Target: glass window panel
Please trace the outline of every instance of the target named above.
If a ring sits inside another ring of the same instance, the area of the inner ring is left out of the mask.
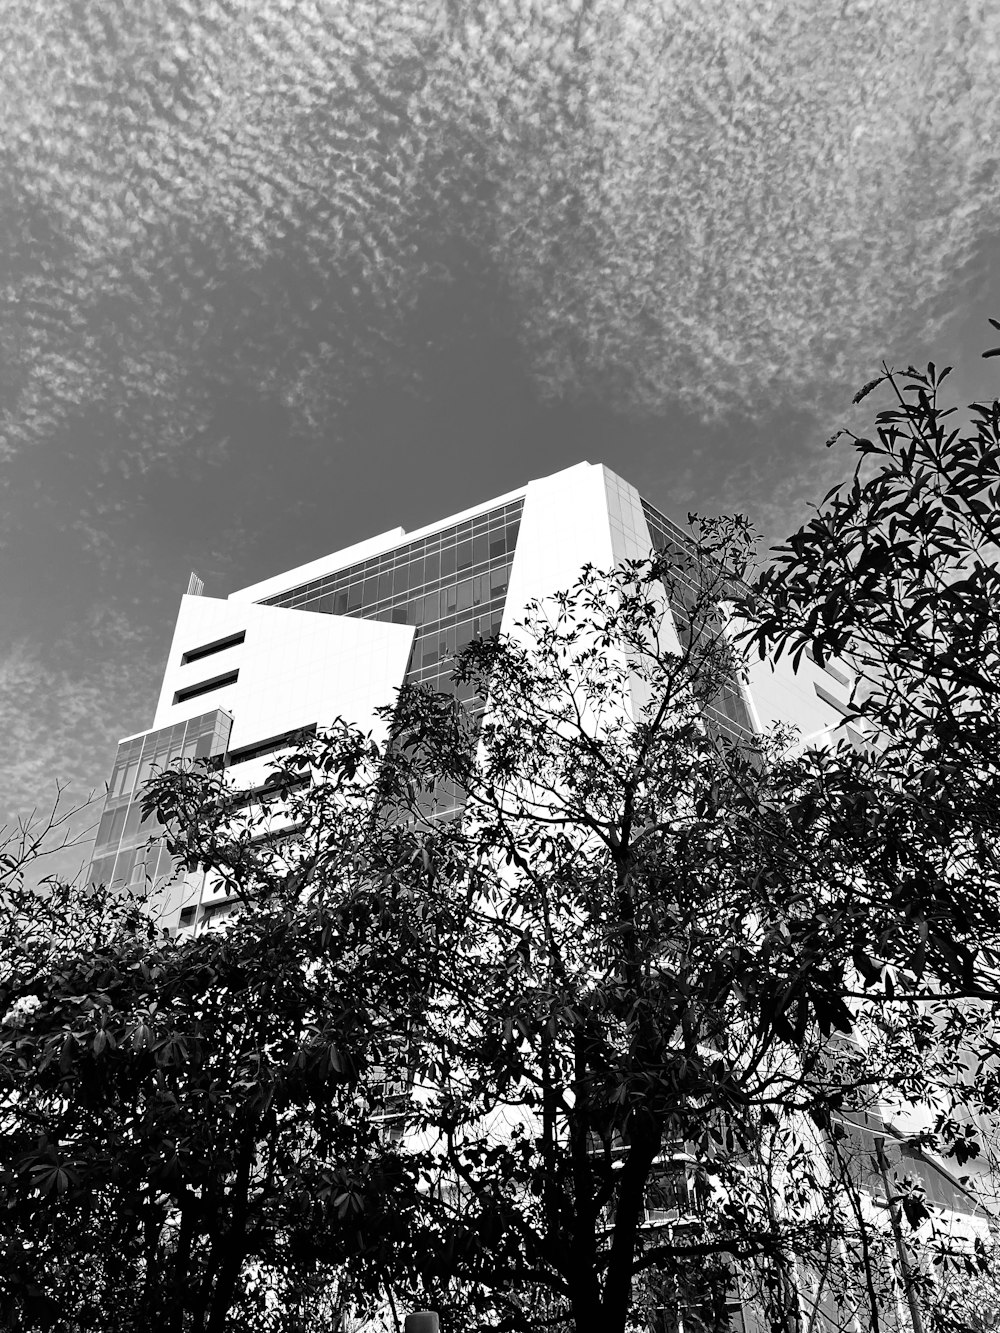
[[[89,877],[89,882],[97,885],[106,884],[110,881],[116,857],[115,852],[95,859],[92,864]]]
[[[130,839],[134,837],[138,830],[141,812],[141,804],[137,801],[128,806],[127,815],[123,830],[123,838]]]
[[[167,846],[166,842],[162,841],[159,845],[159,850],[157,859],[156,872],[157,877],[172,874],[173,860]]]
[[[441,590],[440,599],[441,616],[445,616],[454,613],[457,607],[457,585],[453,585]]]
[[[343,615],[347,613],[348,605],[348,593],[346,589],[342,589],[335,594],[335,614],[339,615]]]
[[[394,581],[393,586],[395,594],[408,591],[410,584],[410,569],[408,564],[404,564],[397,567],[394,572]]]
[[[457,585],[457,604],[456,609],[460,612],[469,608],[472,604],[472,579],[467,579]]]
[[[424,598],[418,597],[408,602],[408,622],[418,626],[424,624]]]
[[[473,564],[479,564],[486,561],[489,557],[489,539],[487,533],[484,532],[476,534],[473,540]]]
[[[424,582],[424,562],[422,558],[412,561],[410,568],[409,585],[411,589],[418,587]]]
[[[197,759],[208,757],[212,750],[213,736],[210,734],[199,737],[195,748],[194,757]]]
[[[105,810],[101,820],[95,840],[95,847],[100,847],[109,841],[111,827],[114,819],[115,810]]]
[[[159,822],[155,810],[151,810],[148,816],[141,819],[139,826],[140,831],[151,832],[154,828],[159,826]]]
[[[369,576],[364,581],[362,592],[362,603],[366,605],[372,603],[377,599],[378,591],[378,578]]]
[[[436,592],[425,595],[423,609],[423,619],[425,623],[437,620],[439,616],[440,598],[440,592]]]
[[[479,605],[485,600],[489,600],[489,577],[486,573],[475,577],[472,581],[472,605]]]
[[[456,572],[457,564],[457,550],[455,546],[450,546],[442,550],[441,559],[441,576],[446,577]]]
[[[506,592],[508,584],[509,566],[504,565],[490,569],[490,593],[491,597],[500,596]]]
[[[421,665],[425,667],[435,664],[438,660],[440,651],[437,642],[430,641],[423,643]]]
[[[473,553],[472,555],[473,544],[471,540],[467,540],[460,543],[458,547],[457,560],[457,567],[459,571],[471,567],[473,560]]]
[[[491,532],[489,543],[489,555],[490,559],[502,557],[505,553],[505,539],[503,531],[498,532]]]
[[[405,604],[404,605],[391,608],[391,620],[395,623],[407,623],[407,608]]]
[[[378,578],[377,596],[379,601],[392,595],[392,575],[391,571],[382,571]]]
[[[316,612],[324,614],[333,614],[334,596],[332,593],[326,593],[315,602],[313,608]]]
[[[508,554],[512,553],[515,549],[519,523],[515,522],[506,526],[505,533],[505,539],[506,549]]]
[[[113,882],[117,885],[124,885],[129,882],[135,861],[136,849],[132,848],[122,852],[116,862]]]
[[[129,795],[132,790],[138,767],[138,763],[137,759],[131,759],[127,765],[121,770],[120,784],[115,795]]]
[[[349,612],[360,607],[362,596],[362,585],[358,582],[351,585],[348,591],[347,608]]]
[[[426,556],[425,562],[424,575],[426,582],[430,582],[436,579],[440,576],[441,562],[441,552],[438,550]]]
[[[456,637],[456,652],[461,652],[475,636],[473,626],[473,621],[470,619],[460,620],[455,631]]]

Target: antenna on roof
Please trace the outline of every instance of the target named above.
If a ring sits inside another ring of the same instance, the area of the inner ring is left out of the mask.
[[[191,571],[189,577],[186,594],[196,596],[202,596],[204,591],[204,580],[200,578],[196,572]]]

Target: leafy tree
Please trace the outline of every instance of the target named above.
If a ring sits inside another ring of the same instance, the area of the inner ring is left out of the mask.
[[[378,985],[359,994],[344,950],[329,941],[332,919],[319,923],[279,891],[227,931],[180,946],[162,939],[140,903],[122,896],[55,885],[52,893],[29,890],[18,872],[7,880],[6,903],[33,926],[5,958],[0,987],[3,1144],[0,1183],[6,1221],[0,1296],[12,1327],[131,1329],[142,1319],[161,1329],[221,1329],[244,1317],[252,1328],[289,1327],[288,1313],[354,1294],[328,1267],[344,1250],[362,1267],[366,1241],[357,1224],[359,1215],[389,1243],[407,1225],[404,1209],[389,1217],[386,1205],[411,1173],[411,1165],[385,1142],[368,1114],[359,1072],[378,1050],[382,1030],[366,1005],[400,1011],[402,975],[387,966]]]
[[[512,638],[470,645],[457,666],[457,683],[486,706],[408,689],[390,712],[386,746],[341,726],[275,768],[282,810],[234,808],[224,773],[176,769],[148,788],[181,862],[208,867],[246,907],[225,933],[178,944],[138,933],[3,975],[0,1057],[11,1124],[0,1183],[29,1277],[71,1329],[93,1320],[66,1265],[71,1230],[102,1217],[114,1245],[99,1261],[108,1296],[123,1289],[121,1325],[155,1307],[178,1329],[267,1328],[267,1299],[308,1311],[309,1292],[338,1273],[355,1302],[434,1303],[452,1329],[568,1327],[614,1333],[646,1318],[719,1329],[737,1292],[756,1302],[774,1330],[810,1330],[833,1309],[876,1330],[895,1296],[931,1304],[913,1245],[946,1270],[978,1259],[933,1230],[925,1184],[932,1149],[961,1166],[978,1151],[973,1112],[996,1100],[995,1007],[1000,911],[994,866],[993,581],[978,535],[972,463],[996,437],[997,413],[960,448],[937,410],[934,371],[861,450],[883,470],[834,496],[750,592],[753,538],[739,521],[700,523],[692,543],[605,574],[587,569],[573,589],[532,610]],[[728,722],[722,705],[744,663],[719,607],[728,602],[750,617],[747,643],[852,660],[866,681],[854,702],[875,740],[805,750],[789,736],[753,737]],[[918,1106],[926,1113],[917,1141],[900,1145],[881,1116]],[[873,1223],[870,1194],[888,1193],[894,1227]],[[272,1293],[251,1310],[240,1293],[256,1282]],[[972,598],[975,636],[959,612]]]

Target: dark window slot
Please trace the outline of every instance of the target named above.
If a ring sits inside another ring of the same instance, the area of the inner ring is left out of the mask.
[[[239,763],[247,762],[305,742],[315,736],[317,724],[313,723],[230,751],[226,761],[226,768]]]
[[[181,663],[186,665],[243,643],[245,639],[245,631],[240,631],[190,650],[182,654]]]
[[[173,697],[173,703],[178,704],[207,693],[233,684],[238,680],[239,670],[234,670],[176,691]]]
[[[841,714],[844,718],[853,718],[858,715],[838,699],[829,691],[819,684],[815,682],[814,687],[816,695],[824,702]]]
[[[277,781],[269,781],[249,789],[237,792],[233,796],[223,807],[227,810],[233,812],[256,803],[264,804],[307,786],[312,778],[307,774],[300,777]]]

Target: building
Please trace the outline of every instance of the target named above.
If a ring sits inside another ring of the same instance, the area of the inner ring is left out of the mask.
[[[215,758],[239,791],[254,792],[263,784],[269,762],[298,736],[342,719],[371,729],[377,707],[391,702],[403,680],[449,690],[452,656],[473,638],[509,630],[529,601],[571,586],[587,562],[601,569],[686,540],[680,529],[606,466],[582,463],[410,533],[398,527],[219,598],[202,595],[200,579],[183,595],[151,727],[119,742],[89,876],[96,882],[155,886],[151,900],[164,927],[173,930],[202,926],[230,910],[231,902],[196,873],[172,883],[170,858],[154,824],[141,818],[139,796],[149,772],[178,758]],[[784,662],[755,664],[748,690],[735,684],[721,699],[716,721],[724,730],[759,729],[777,721],[794,725],[806,739],[838,727],[844,712],[844,679],[805,660],[797,674]]]
[[[252,793],[263,784],[269,762],[297,738],[340,719],[377,730],[376,708],[390,703],[404,680],[450,691],[452,658],[474,637],[509,631],[529,601],[571,586],[586,563],[605,568],[687,540],[678,527],[606,466],[582,463],[408,534],[398,527],[219,598],[204,596],[195,577],[181,603],[151,727],[119,741],[89,875],[94,882],[160,886],[172,876],[167,848],[141,816],[140,794],[151,771],[179,758],[211,758],[225,768],[235,789]],[[780,664],[755,663],[748,688],[735,684],[720,701],[716,722],[732,733],[786,722],[810,740],[843,723],[847,684],[838,672],[804,660],[796,674],[784,659]],[[225,906],[190,875],[175,892],[154,898],[164,927],[185,929],[203,923]]]

